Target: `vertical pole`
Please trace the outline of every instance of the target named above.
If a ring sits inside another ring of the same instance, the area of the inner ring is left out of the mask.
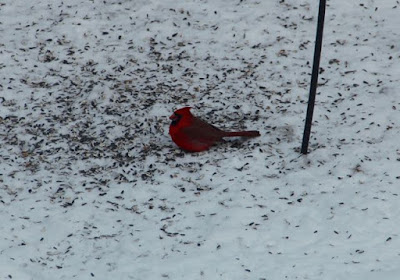
[[[326,4],[326,0],[320,0],[316,37],[314,55],[312,72],[310,90],[307,111],[304,131],[302,144],[301,151],[302,154],[308,154],[308,147],[311,130],[312,121],[314,109],[315,99],[318,81],[318,76],[320,61],[321,54],[322,42],[324,23]]]

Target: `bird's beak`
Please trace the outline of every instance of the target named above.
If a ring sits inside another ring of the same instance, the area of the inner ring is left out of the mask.
[[[173,114],[169,117],[169,118],[174,121],[178,119],[178,117],[175,113]]]

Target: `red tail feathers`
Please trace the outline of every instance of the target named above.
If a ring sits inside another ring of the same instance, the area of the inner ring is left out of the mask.
[[[260,135],[259,131],[240,131],[238,132],[225,132],[224,136],[222,137],[236,137],[240,136],[245,137],[255,137],[260,136]]]

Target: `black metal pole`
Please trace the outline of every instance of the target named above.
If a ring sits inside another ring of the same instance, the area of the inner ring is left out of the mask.
[[[326,0],[320,0],[316,37],[314,55],[312,72],[310,90],[307,111],[301,151],[302,154],[308,154],[308,147],[311,130],[312,121],[314,109],[315,99],[318,81],[318,76],[320,61],[321,54],[322,42],[324,23],[326,4]]]

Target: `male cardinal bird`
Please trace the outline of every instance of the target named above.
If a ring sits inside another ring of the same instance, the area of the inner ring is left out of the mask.
[[[219,141],[222,141],[224,137],[235,137],[239,136],[248,137],[253,137],[260,136],[259,131],[250,131],[230,132],[224,131],[192,115],[190,111],[190,107],[185,107],[175,111],[173,115],[170,118],[172,122],[169,129],[169,133],[173,141],[182,149],[189,152],[199,152],[207,150],[214,144]]]

